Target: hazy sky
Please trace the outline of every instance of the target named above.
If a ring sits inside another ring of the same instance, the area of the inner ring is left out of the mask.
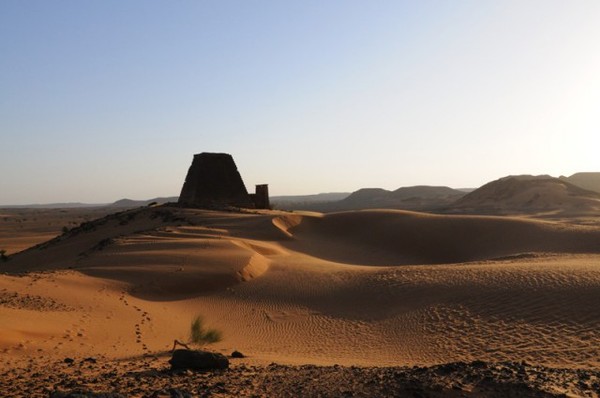
[[[474,187],[509,174],[571,174],[578,171],[600,171],[600,1],[504,1],[349,1],[220,1],[46,1],[2,0],[0,8],[0,205],[72,201],[108,202],[125,197],[137,199],[178,195],[194,152],[231,152],[250,191],[256,183],[270,183],[271,194],[298,194],[355,190],[362,187],[395,188],[417,184]]]

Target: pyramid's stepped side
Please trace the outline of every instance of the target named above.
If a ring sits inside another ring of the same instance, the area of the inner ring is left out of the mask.
[[[189,169],[178,202],[182,205],[205,207],[233,206],[250,208],[254,206],[238,171],[232,156],[224,153],[202,153],[194,155],[192,164]]]

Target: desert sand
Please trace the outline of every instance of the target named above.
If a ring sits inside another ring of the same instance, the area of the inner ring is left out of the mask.
[[[114,212],[115,208],[105,207],[94,207],[92,208],[54,208],[50,209],[40,208],[14,208],[0,209],[0,250],[6,250],[8,254],[18,252],[53,238],[62,232],[62,228],[73,228],[86,221],[90,221]]]
[[[599,394],[595,372],[600,366],[600,227],[513,217],[438,215],[392,210],[373,210],[331,213],[261,211],[223,212],[163,206],[130,210],[88,222],[38,246],[12,256],[0,265],[0,366],[4,387],[28,391],[22,396],[46,396],[58,384],[47,372],[81,378],[83,372],[127,362],[132,370],[164,368],[174,339],[187,341],[191,319],[200,314],[209,326],[222,330],[224,339],[208,348],[226,354],[238,349],[248,356],[232,363],[239,377],[252,374],[272,375],[283,370],[310,379],[311,370],[300,365],[318,365],[338,386],[345,371],[355,365],[366,383],[352,390],[369,397],[368,380],[388,377],[372,368],[428,366],[458,362],[484,361],[488,364],[527,362],[531,366],[565,369],[556,382],[540,382],[540,389],[549,393]],[[42,232],[0,242],[10,254],[59,232]],[[112,383],[97,381],[104,390],[122,388],[134,396],[144,395],[123,383]],[[283,395],[284,389],[265,390],[240,389],[236,394]],[[441,391],[474,391],[465,380],[463,388],[447,384]],[[585,386],[578,385],[577,372],[593,372]],[[76,367],[64,364],[64,358],[75,358]],[[342,391],[331,390],[329,396],[342,396]]]

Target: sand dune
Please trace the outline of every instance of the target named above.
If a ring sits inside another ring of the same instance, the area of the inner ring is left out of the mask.
[[[289,230],[295,238],[284,246],[321,258],[343,263],[373,265],[395,265],[453,263],[497,258],[531,252],[542,253],[598,253],[600,245],[600,229],[514,218],[500,217],[434,215],[404,211],[380,210],[337,213],[319,217],[303,217],[301,221],[296,221],[298,226]]]
[[[71,231],[50,242],[17,255],[2,265],[0,279],[0,344],[5,367],[18,366],[29,358],[51,364],[67,356],[121,358],[166,353],[174,339],[186,340],[191,319],[201,313],[209,325],[223,330],[225,339],[213,347],[226,354],[236,348],[249,355],[245,363],[380,365],[420,365],[479,359],[493,361],[513,360],[567,367],[599,367],[600,361],[600,252],[600,229],[514,218],[471,216],[444,216],[398,211],[366,211],[329,214],[272,212],[234,213],[160,207],[134,210],[107,217]]]

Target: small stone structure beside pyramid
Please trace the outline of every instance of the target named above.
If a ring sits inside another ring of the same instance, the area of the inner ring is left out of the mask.
[[[233,159],[230,154],[222,153],[201,153],[195,155],[186,177],[178,202],[182,206],[206,208],[214,208],[233,207],[266,209],[270,207],[268,191],[268,184],[256,185],[256,194],[249,194]]]

